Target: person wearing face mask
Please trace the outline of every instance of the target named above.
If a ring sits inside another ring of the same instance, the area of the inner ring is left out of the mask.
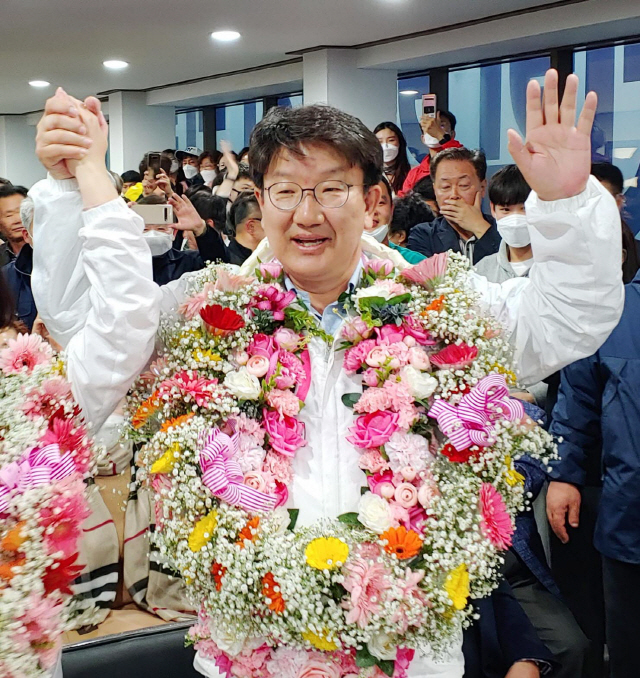
[[[178,150],[175,155],[178,160],[181,164],[182,169],[187,182],[191,182],[199,172],[198,158],[202,154],[202,150],[195,147],[187,147],[184,151]]]
[[[379,123],[373,131],[382,147],[384,164],[383,169],[384,175],[393,189],[393,194],[398,194],[401,190],[410,168],[407,153],[407,142],[402,132],[398,126],[391,121]]]
[[[422,142],[428,147],[429,152],[419,165],[410,170],[398,195],[402,197],[412,190],[421,179],[431,174],[431,162],[442,149],[455,148],[461,148],[462,144],[455,138],[456,117],[450,111],[439,110],[435,118],[423,115],[420,120],[420,125],[423,133]]]
[[[210,188],[218,173],[218,164],[221,154],[219,151],[204,151],[198,158],[198,162],[199,174],[204,184]]]

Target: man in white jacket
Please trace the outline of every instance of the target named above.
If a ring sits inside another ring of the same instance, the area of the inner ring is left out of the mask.
[[[39,313],[54,338],[66,348],[68,372],[74,393],[88,420],[96,429],[101,426],[151,355],[160,312],[172,312],[183,298],[184,279],[158,289],[152,282],[150,253],[142,237],[142,221],[119,200],[105,170],[106,125],[94,98],[81,105],[60,90],[47,104],[38,132],[37,153],[51,176],[30,191],[35,203],[33,289]],[[577,78],[570,75],[561,107],[557,95],[557,73],[550,71],[546,76],[544,112],[538,83],[531,81],[527,93],[527,144],[510,130],[510,150],[533,191],[526,207],[536,261],[529,277],[496,285],[470,273],[489,310],[503,322],[514,344],[520,379],[532,383],[569,363],[594,353],[618,322],[623,302],[619,216],[615,202],[596,180],[590,179],[590,133],[597,101],[591,92],[575,127]],[[284,268],[289,286],[308,302],[319,322],[330,334],[339,335],[338,296],[360,277],[363,256],[395,258],[393,252],[361,237],[365,219],[373,214],[379,199],[381,152],[375,137],[356,119],[324,106],[270,114],[255,128],[250,156],[267,239],[253,256],[278,258]],[[353,414],[341,404],[341,396],[357,387],[341,368],[342,353],[319,344],[310,346],[313,380],[303,413],[308,443],[307,453],[298,456],[290,502],[299,508],[302,523],[356,509],[363,480],[356,456],[344,438]],[[448,662],[437,663],[428,657],[416,657],[409,672],[410,678],[461,677],[464,663],[458,646]],[[523,659],[509,671],[509,678],[538,676],[538,668]],[[219,675],[202,660],[198,667],[209,676]]]

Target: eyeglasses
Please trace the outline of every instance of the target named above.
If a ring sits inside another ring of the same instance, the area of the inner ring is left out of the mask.
[[[363,185],[351,185],[339,180],[328,180],[319,183],[313,188],[303,188],[295,182],[280,182],[273,184],[266,189],[272,204],[280,210],[288,211],[296,209],[302,201],[305,192],[310,191],[321,206],[328,208],[340,208],[346,203],[349,197],[350,188]]]

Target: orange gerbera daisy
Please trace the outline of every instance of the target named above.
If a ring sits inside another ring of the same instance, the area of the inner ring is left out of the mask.
[[[180,426],[188,421],[196,414],[192,412],[187,414],[176,417],[168,420],[163,423],[159,432],[163,433],[167,432],[170,428],[174,427],[175,428]]]
[[[227,568],[215,562],[214,562],[211,569],[211,573],[213,577],[215,584],[216,590],[220,591],[222,587],[222,580],[225,574],[226,574]]]
[[[255,516],[249,520],[245,526],[240,532],[238,536],[238,540],[236,543],[243,549],[245,545],[245,540],[251,541],[255,541],[257,537],[257,529],[259,525],[260,521],[259,516]]]
[[[0,544],[0,546],[4,551],[12,553],[17,553],[26,539],[22,534],[22,530],[25,525],[25,522],[20,522],[13,527],[5,536]]]
[[[132,418],[132,426],[136,429],[141,428],[154,413],[159,409],[160,405],[158,398],[158,392],[156,391],[139,406]]]
[[[407,529],[403,526],[395,528],[391,528],[381,535],[381,540],[386,540],[385,550],[391,554],[395,554],[399,560],[403,560],[415,557],[421,550],[423,542],[415,531]]]
[[[269,572],[262,579],[263,586],[262,591],[263,595],[270,601],[268,604],[269,609],[279,614],[283,613],[285,609],[285,601],[280,591],[280,587],[273,574]]]
[[[14,571],[14,568],[25,566],[24,565],[26,561],[25,557],[21,557],[8,562],[0,563],[0,580],[11,581],[16,574]]]
[[[440,311],[444,308],[445,297],[446,296],[442,295],[436,299],[429,304],[422,313],[422,315],[426,315],[427,312],[432,311]]]

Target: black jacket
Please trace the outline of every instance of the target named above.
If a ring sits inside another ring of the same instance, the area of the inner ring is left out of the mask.
[[[31,276],[33,264],[33,250],[29,244],[25,244],[16,258],[2,268],[4,274],[7,282],[13,294],[16,307],[16,317],[24,323],[30,332],[37,315],[37,311],[31,288]]]
[[[433,221],[415,225],[410,231],[407,247],[428,257],[451,250],[458,253],[462,252],[459,235],[444,217],[439,217]],[[476,264],[483,258],[498,251],[501,240],[495,221],[491,216],[483,215],[485,220],[492,225],[481,238],[473,243],[473,257],[472,264]]]
[[[152,256],[153,275],[153,279],[155,283],[161,286],[178,279],[185,273],[201,270],[205,265],[200,253],[192,250],[180,251],[171,248],[169,251],[161,255]]]
[[[244,262],[253,252],[252,250],[242,245],[233,238],[231,238],[227,250],[229,258],[229,263],[238,265],[242,265]]]
[[[13,252],[8,243],[0,243],[0,268],[15,260],[15,256]]]

